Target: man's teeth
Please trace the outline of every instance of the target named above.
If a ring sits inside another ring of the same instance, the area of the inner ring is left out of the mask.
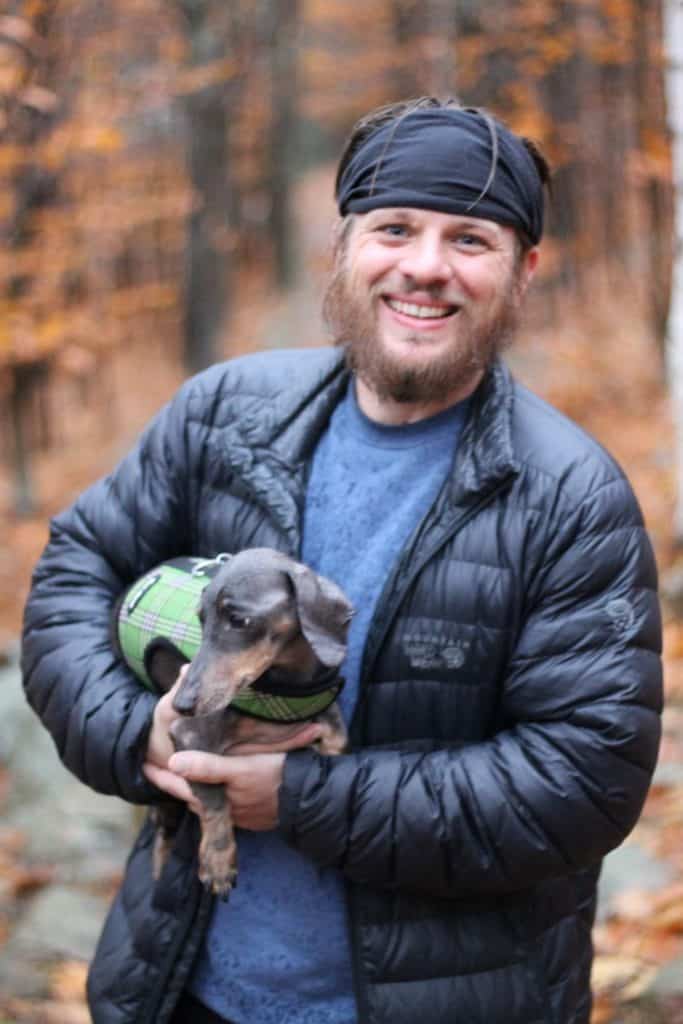
[[[455,312],[457,307],[453,306],[443,307],[444,306],[435,307],[424,305],[420,305],[393,299],[387,299],[387,304],[394,310],[403,314],[418,318],[443,318],[448,316]]]

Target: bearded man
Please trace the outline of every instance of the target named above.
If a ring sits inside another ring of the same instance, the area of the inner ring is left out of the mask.
[[[601,860],[634,827],[657,757],[661,688],[655,564],[636,501],[620,468],[591,438],[513,380],[501,359],[538,260],[547,166],[535,147],[483,112],[430,99],[383,108],[357,124],[341,160],[336,189],[340,213],[335,268],[324,306],[336,346],[319,350],[271,352],[230,361],[189,380],[118,468],[55,520],[25,614],[24,667],[28,698],[53,734],[64,763],[95,789],[151,805],[169,796],[193,806],[188,779],[225,784],[240,833],[240,878],[229,902],[215,902],[196,881],[197,822],[187,812],[160,880],[152,882],[151,825],[143,827],[98,946],[87,988],[94,1024],[177,1024],[225,1021],[248,1024],[589,1024],[591,934]],[[162,560],[188,553],[209,557],[254,546],[272,546],[302,559],[343,587],[357,610],[351,626],[341,706],[352,738],[348,753],[330,759],[305,746],[317,735],[314,725],[297,736],[301,749],[226,757],[172,750],[167,731],[175,716],[169,695],[157,701],[122,666],[106,641],[110,608],[125,585]]]

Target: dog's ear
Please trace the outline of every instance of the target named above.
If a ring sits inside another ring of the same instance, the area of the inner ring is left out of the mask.
[[[317,574],[304,565],[296,565],[286,570],[294,588],[300,625],[305,638],[322,664],[331,667],[338,667],[345,657],[348,627],[353,614],[353,608],[341,589],[330,580]]]

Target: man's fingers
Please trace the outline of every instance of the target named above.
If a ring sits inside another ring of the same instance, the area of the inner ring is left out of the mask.
[[[272,744],[246,742],[232,747],[227,755],[218,755],[197,751],[185,751],[174,753],[168,763],[169,770],[194,780],[212,783],[229,782],[238,774],[250,768],[248,758],[254,755],[283,753],[310,745],[321,735],[321,727],[313,722],[286,739]]]
[[[323,731],[320,725],[313,723],[304,727],[293,735],[283,740],[279,740],[269,744],[264,742],[251,742],[237,743],[230,748],[229,756],[263,753],[286,752],[304,747],[309,746],[321,737]]]
[[[282,780],[282,775],[285,753],[272,753],[241,756],[220,756],[197,751],[183,751],[173,755],[169,762],[170,770],[195,783],[221,784],[226,786],[234,823],[240,827],[256,830],[274,829],[277,824],[278,793]]]
[[[173,754],[170,759],[168,765],[171,772],[192,780],[210,783],[224,783],[230,781],[232,768],[226,757],[218,755],[196,751],[185,751]]]
[[[189,804],[196,804],[196,799],[190,786],[180,775],[162,768],[150,762],[146,762],[143,766],[143,772],[148,780],[159,789],[173,797]]]

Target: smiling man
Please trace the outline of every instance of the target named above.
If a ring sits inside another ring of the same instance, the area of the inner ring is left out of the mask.
[[[326,315],[336,341],[346,348],[348,364],[356,372],[358,399],[362,409],[378,421],[398,423],[422,419],[465,398],[473,391],[492,359],[513,333],[521,297],[537,264],[538,249],[531,248],[518,258],[519,244],[514,229],[486,220],[422,209],[382,208],[354,219],[339,254],[337,268],[325,300]]]
[[[333,348],[262,353],[217,366],[185,384],[118,468],[57,518],[27,606],[24,648],[25,683],[29,700],[51,730],[65,763],[89,785],[136,802],[178,801],[188,805],[162,877],[152,882],[152,825],[144,826],[100,941],[88,982],[93,1024],[589,1024],[591,932],[601,860],[633,827],[645,798],[657,755],[661,699],[660,636],[654,560],[638,506],[623,472],[595,441],[513,380],[501,359],[538,260],[547,165],[534,146],[485,113],[428,98],[384,108],[359,121],[340,161],[335,269],[324,302]],[[108,643],[109,609],[128,583],[160,561],[181,554],[207,555],[268,545],[300,557],[344,588],[354,604],[341,704],[350,732],[349,752],[331,759],[307,747],[318,735],[314,724],[279,751],[248,748],[232,758],[173,751],[167,731],[175,717],[170,694],[157,701],[125,670]],[[240,880],[228,903],[216,902],[196,882],[197,829],[188,779],[226,784],[239,833]]]

